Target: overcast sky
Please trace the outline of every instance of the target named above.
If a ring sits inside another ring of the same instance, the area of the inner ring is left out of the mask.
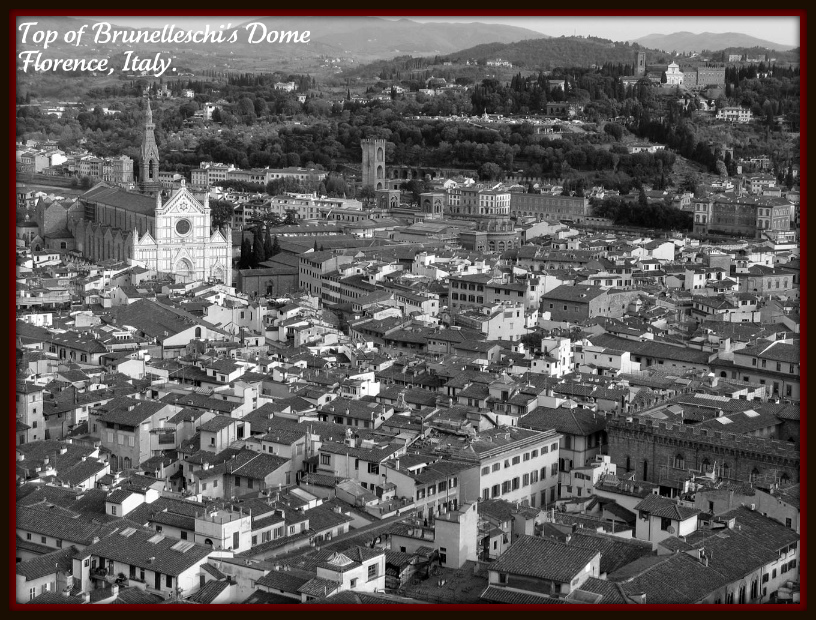
[[[619,41],[633,40],[650,34],[667,34],[684,31],[695,33],[710,32],[714,33],[737,32],[780,44],[799,46],[799,17],[746,17],[742,16],[712,17],[562,17],[423,17],[409,16],[404,18],[420,22],[469,22],[498,23],[527,28],[551,36],[589,35]],[[143,26],[160,27],[169,23],[188,29],[199,29],[208,24],[215,29],[229,22],[233,26],[252,20],[252,17],[169,17],[117,17],[95,18],[133,27]],[[384,19],[401,19],[389,16]]]

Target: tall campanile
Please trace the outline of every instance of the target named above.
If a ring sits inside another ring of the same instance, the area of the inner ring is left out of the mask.
[[[150,104],[149,96],[146,103],[145,122],[145,127],[141,150],[140,175],[139,183],[141,192],[147,194],[155,194],[159,192],[161,188],[159,180],[159,154],[154,133],[155,126],[153,123],[152,112]]]

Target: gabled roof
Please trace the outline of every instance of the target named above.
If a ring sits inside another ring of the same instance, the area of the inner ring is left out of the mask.
[[[585,569],[586,565],[599,555],[598,551],[561,543],[549,539],[524,535],[516,540],[506,552],[494,563],[490,567],[490,571],[495,571],[555,581],[561,583],[569,583]]]
[[[685,507],[670,499],[659,495],[649,494],[640,502],[635,506],[635,510],[646,512],[654,516],[668,518],[673,520],[682,521],[689,519],[699,514],[701,510],[694,508]]]

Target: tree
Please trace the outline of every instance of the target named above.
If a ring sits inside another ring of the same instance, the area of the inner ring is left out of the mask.
[[[239,269],[247,269],[251,267],[252,257],[252,246],[251,241],[247,238],[243,236],[241,247],[241,252],[239,262]]]
[[[285,217],[283,221],[283,225],[296,225],[298,221],[298,215],[296,209],[287,209],[285,212]]]
[[[614,123],[606,123],[604,126],[604,132],[615,138],[615,140],[620,141],[622,137],[623,133],[623,129],[620,124]]]
[[[491,181],[500,179],[503,175],[503,171],[500,166],[492,162],[485,162],[479,169],[479,175],[481,179]]]
[[[226,224],[231,223],[234,212],[234,206],[229,201],[221,200],[211,200],[210,204],[211,222],[214,227],[220,227]]]
[[[264,248],[265,260],[273,255],[273,245],[271,235],[269,230],[267,228],[264,240]]]
[[[640,207],[644,207],[648,206],[648,199],[646,195],[645,190],[641,187],[638,197],[638,204]]]
[[[80,185],[81,189],[85,190],[90,189],[91,185],[92,187],[92,182],[91,178],[87,176],[83,176],[80,181]]]
[[[271,250],[269,256],[270,257],[278,255],[281,251],[281,249],[277,235],[275,236],[274,236],[272,245]]]
[[[359,191],[358,198],[367,205],[370,201],[374,199],[376,195],[376,192],[372,186],[362,186]]]
[[[72,177],[71,181],[70,182],[70,187],[75,189],[79,187],[79,180],[76,178],[78,177]]]
[[[260,226],[257,226],[254,231],[253,246],[251,265],[254,268],[258,267],[266,258],[264,247],[264,243]]]
[[[723,178],[727,178],[728,174],[727,167],[724,161],[718,159],[715,164],[718,175]]]

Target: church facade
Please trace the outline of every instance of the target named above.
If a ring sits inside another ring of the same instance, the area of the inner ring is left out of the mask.
[[[149,174],[139,179],[143,193],[130,192],[102,181],[77,199],[82,208],[76,211],[76,216],[68,225],[74,237],[76,250],[96,261],[115,260],[141,266],[156,271],[158,275],[173,275],[178,283],[199,280],[218,280],[228,285],[232,284],[232,259],[231,232],[228,226],[223,229],[212,228],[208,194],[204,193],[203,204],[187,187],[185,182],[163,202],[160,188],[151,180],[158,175],[158,152],[153,134],[152,115],[148,103],[142,152],[151,161],[141,163],[142,172]]]

